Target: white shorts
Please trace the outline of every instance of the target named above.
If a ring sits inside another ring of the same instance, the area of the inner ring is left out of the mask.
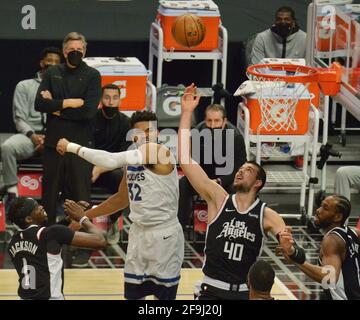
[[[129,299],[138,299],[148,295],[154,295],[160,299],[170,299],[175,298],[177,288],[180,278],[180,273],[184,257],[184,237],[182,228],[179,222],[176,221],[167,226],[142,227],[134,223],[130,226],[128,246],[127,251],[124,272],[125,284],[125,297]]]

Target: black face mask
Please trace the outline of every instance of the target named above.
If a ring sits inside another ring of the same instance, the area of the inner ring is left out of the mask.
[[[43,69],[44,71],[48,69],[51,65],[52,64],[47,64],[45,65],[44,65]]]
[[[82,60],[82,56],[83,56],[82,52],[75,50],[74,50],[70,52],[69,51],[67,59],[70,65],[77,67],[81,64]]]
[[[104,116],[108,119],[112,119],[119,113],[118,108],[114,107],[103,106],[102,108]]]
[[[298,27],[297,26],[293,27],[288,23],[276,23],[278,24],[274,24],[271,28],[271,31],[283,38],[287,38],[290,35],[298,31]]]

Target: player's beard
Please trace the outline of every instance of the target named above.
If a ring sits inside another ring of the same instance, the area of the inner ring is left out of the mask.
[[[326,229],[333,223],[329,220],[326,220],[320,221],[315,218],[314,222],[315,226],[319,228],[320,229]]]
[[[251,186],[245,184],[241,184],[239,185],[233,185],[233,187],[237,193],[249,193],[250,189],[251,191]]]

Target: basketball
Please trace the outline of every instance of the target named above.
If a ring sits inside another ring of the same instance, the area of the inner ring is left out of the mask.
[[[198,16],[193,14],[185,14],[178,17],[174,22],[172,28],[172,33],[173,37],[177,43],[185,47],[191,48],[197,46],[204,40],[206,32],[206,28],[204,23],[202,19]]]

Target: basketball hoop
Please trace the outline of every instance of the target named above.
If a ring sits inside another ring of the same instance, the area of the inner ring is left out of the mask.
[[[252,87],[260,108],[259,119],[256,120],[259,124],[256,130],[258,133],[266,131],[268,135],[274,133],[281,134],[299,134],[298,122],[307,122],[310,103],[313,103],[317,108],[317,100],[314,104],[313,102],[319,87],[325,95],[336,95],[340,88],[342,67],[337,63],[333,63],[332,68],[314,68],[306,66],[287,64],[259,64],[248,67],[247,74],[252,83]],[[299,99],[308,103],[299,103]],[[305,107],[301,110],[304,105]]]
[[[260,64],[249,66],[247,70],[247,74],[250,80],[261,81],[283,81],[287,83],[300,83],[304,84],[311,83],[318,83],[323,93],[326,95],[332,96],[337,94],[340,88],[342,72],[342,68],[339,63],[333,62],[331,68],[315,68],[307,66],[288,64]]]

